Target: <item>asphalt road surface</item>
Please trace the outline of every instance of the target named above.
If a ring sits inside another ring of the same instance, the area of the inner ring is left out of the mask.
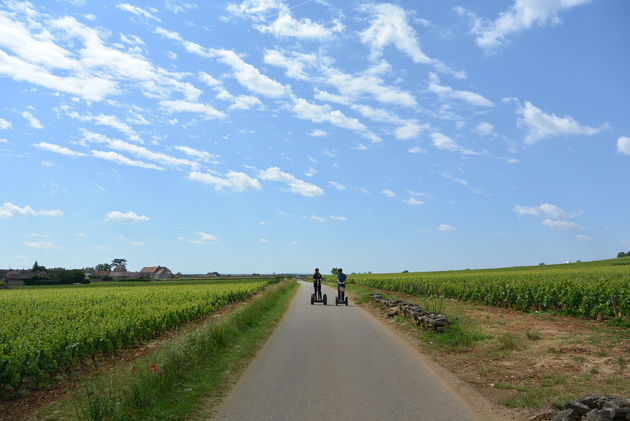
[[[304,282],[300,287],[287,312],[268,342],[221,405],[215,419],[240,421],[259,420],[279,421],[288,420],[363,420],[447,421],[487,419],[478,415],[439,377],[425,365],[415,349],[363,310],[351,304],[335,307],[334,302],[335,290],[324,286],[322,291],[328,295],[328,306],[309,304],[313,284]]]

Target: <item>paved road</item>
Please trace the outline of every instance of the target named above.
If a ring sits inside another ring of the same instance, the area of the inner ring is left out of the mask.
[[[329,294],[328,306],[310,305],[311,283],[302,283],[284,318],[265,346],[221,406],[215,419],[243,421],[256,420],[314,420],[323,421],[337,419],[344,421],[359,420],[451,421],[460,420],[478,420],[473,411],[430,370],[424,366],[415,349],[361,309],[353,305],[334,307],[334,291],[324,285],[323,292]]]

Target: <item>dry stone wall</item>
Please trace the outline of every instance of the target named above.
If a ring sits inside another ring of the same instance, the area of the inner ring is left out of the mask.
[[[403,301],[384,297],[379,294],[370,294],[371,301],[385,308],[387,316],[392,317],[402,314],[406,318],[412,321],[423,328],[437,332],[443,332],[445,327],[452,323],[444,315],[423,310],[420,306]]]
[[[589,395],[581,398],[576,401],[570,401],[565,404],[565,409],[556,413],[551,421],[625,421],[630,420],[630,399],[622,399],[611,397],[593,395]]]

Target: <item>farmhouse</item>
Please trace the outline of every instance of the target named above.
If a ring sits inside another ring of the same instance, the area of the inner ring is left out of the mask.
[[[142,274],[147,274],[150,278],[154,280],[167,279],[173,278],[173,274],[169,269],[165,267],[158,266],[156,267],[145,267],[139,272]]]
[[[151,279],[149,274],[141,272],[119,272],[113,271],[109,272],[109,276],[113,278],[113,280],[120,281],[128,280],[147,279]]]
[[[14,286],[24,286],[26,281],[31,279],[36,276],[42,276],[42,273],[36,272],[29,270],[7,270],[4,276],[4,279],[9,287]],[[43,275],[45,276],[45,272]]]

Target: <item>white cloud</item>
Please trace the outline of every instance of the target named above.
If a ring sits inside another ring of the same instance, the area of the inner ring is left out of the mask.
[[[593,241],[593,238],[587,235],[582,234],[578,234],[577,233],[576,238],[579,242],[589,242]]]
[[[391,105],[398,105],[404,107],[416,107],[417,103],[413,95],[409,92],[402,90],[398,87],[385,84],[384,79],[379,75],[392,71],[391,67],[387,62],[383,61],[355,74],[350,74],[332,66],[334,59],[321,53],[317,55],[292,52],[284,52],[273,50],[266,53],[265,62],[285,69],[287,76],[300,80],[306,80],[332,86],[338,90],[339,94],[330,93],[316,88],[314,96],[317,100],[345,105],[349,105],[358,99],[365,97],[375,98],[380,103]],[[306,73],[307,66],[315,71],[317,75],[310,75]]]
[[[204,72],[199,72],[199,79],[203,82],[212,87],[220,85],[221,82],[210,75]]]
[[[138,167],[142,168],[159,170],[163,170],[163,168],[153,164],[140,161],[133,160],[126,157],[115,152],[111,151],[104,151],[92,150],[90,154],[94,157],[112,162],[123,165]]]
[[[328,135],[329,134],[327,131],[319,129],[314,129],[309,132],[308,134],[309,136],[316,137],[324,137]]]
[[[299,244],[299,242],[297,241],[292,241],[288,243],[288,245],[293,246],[298,246]]]
[[[72,150],[68,148],[54,144],[49,143],[45,142],[40,142],[32,145],[38,148],[60,154],[71,156],[86,156],[86,154]]]
[[[216,156],[205,151],[198,150],[187,146],[180,145],[173,148],[182,152],[191,157],[200,161],[206,162],[210,163],[216,160]]]
[[[305,176],[310,177],[314,176],[317,172],[317,170],[313,167],[309,167],[307,171],[304,174]]]
[[[50,238],[50,235],[46,234],[42,234],[34,232],[27,235],[25,235],[25,237],[34,238]]]
[[[442,224],[437,227],[437,231],[442,232],[451,232],[456,231],[456,228],[453,226],[446,224]]]
[[[22,216],[62,216],[64,213],[60,210],[41,210],[37,211],[33,209],[29,206],[20,207],[10,202],[5,202],[0,208],[0,218],[8,218]]]
[[[370,26],[359,34],[361,41],[370,47],[372,60],[380,58],[385,47],[391,45],[407,55],[416,63],[431,65],[441,72],[449,73],[461,78],[465,77],[464,72],[455,72],[438,60],[429,57],[422,51],[419,40],[414,29],[409,25],[407,13],[399,6],[388,3],[377,4],[362,4],[358,10],[370,14]]]
[[[431,133],[432,142],[434,146],[441,150],[445,150],[453,152],[461,153],[463,155],[479,155],[480,153],[470,150],[464,148],[457,144],[454,140],[440,132]]]
[[[328,150],[324,150],[323,153],[327,156],[334,159],[337,158],[337,154],[336,151],[332,150],[334,151]]]
[[[452,99],[465,102],[471,105],[485,107],[492,107],[493,103],[482,95],[471,91],[461,90],[456,90],[448,86],[440,85],[440,78],[434,73],[429,73],[429,80],[428,91],[434,93],[443,100]]]
[[[142,143],[142,141],[140,138],[130,126],[125,123],[121,121],[116,117],[112,115],[99,114],[93,117],[97,125],[101,125],[108,126],[114,128],[118,130],[127,136],[130,140]]]
[[[277,167],[272,167],[259,172],[259,177],[263,180],[281,182],[285,183],[289,186],[289,190],[294,193],[309,197],[320,196],[324,195],[324,190],[316,185],[305,182],[288,173],[283,172]]]
[[[264,244],[268,244],[271,242],[268,239],[264,238],[260,238],[259,241],[260,242]]]
[[[52,242],[48,241],[40,241],[38,242],[23,242],[23,245],[27,246],[27,247],[40,249],[51,250],[63,250],[67,249],[64,246],[58,245]]]
[[[266,50],[264,57],[264,62],[271,65],[284,68],[287,76],[299,80],[308,80],[310,76],[305,73],[305,67],[308,65],[315,65],[317,61],[317,56],[310,54],[305,54],[296,52],[292,52],[293,58],[286,57],[282,52],[275,50]]]
[[[335,221],[342,222],[347,221],[348,219],[347,217],[343,216],[330,216],[330,219]]]
[[[289,37],[293,37],[301,39],[309,39],[326,40],[331,38],[335,32],[342,32],[344,27],[340,22],[336,22],[332,27],[328,28],[321,24],[314,22],[308,18],[297,20],[289,13],[281,11],[276,20],[267,25],[254,25],[254,27],[263,33],[269,33],[279,38]]]
[[[169,72],[154,65],[143,56],[138,48],[123,52],[117,48],[128,48],[115,44],[111,46],[107,45],[107,38],[112,35],[100,29],[89,27],[69,16],[55,19],[30,7],[14,9],[12,13],[0,11],[0,74],[56,91],[72,94],[89,101],[101,101],[109,96],[123,93],[128,88],[134,89],[139,88],[145,96],[165,98],[175,92],[181,92],[188,100],[196,99],[202,92],[190,84],[179,80],[183,75]],[[70,49],[62,48],[61,43],[69,45]]]
[[[441,174],[443,177],[449,180],[453,181],[457,183],[465,186],[469,186],[469,182],[467,180],[460,178],[457,177],[447,172]]]
[[[167,10],[171,11],[171,12],[176,14],[185,12],[190,10],[194,10],[199,8],[198,4],[192,3],[183,3],[178,0],[167,0],[166,5]]]
[[[391,105],[397,105],[405,107],[415,107],[417,103],[413,95],[394,86],[386,85],[383,80],[378,74],[381,68],[373,68],[355,75],[348,74],[330,66],[322,65],[320,69],[322,72],[322,82],[333,86],[338,89],[347,102],[362,97],[371,97],[384,104]],[[389,65],[383,67],[389,69]]]
[[[346,187],[342,184],[338,182],[334,181],[329,181],[328,183],[338,190],[341,191],[346,190]]]
[[[327,122],[336,126],[356,131],[363,131],[367,129],[361,122],[354,118],[349,117],[339,110],[333,110],[331,106],[327,104],[321,105],[313,104],[302,98],[295,98],[293,105],[289,109],[296,114],[298,118],[307,120],[318,123]]]
[[[508,36],[530,28],[535,25],[542,26],[549,24],[555,25],[562,21],[559,16],[560,12],[588,3],[592,0],[514,0],[512,6],[507,10],[499,14],[498,18],[492,21],[479,18],[475,14],[460,7],[455,9],[462,15],[468,15],[472,21],[471,33],[476,35],[476,44],[487,52],[491,52],[505,44]]]
[[[569,116],[563,117],[559,117],[554,114],[548,114],[536,107],[527,100],[522,108],[520,105],[516,113],[520,116],[518,120],[518,125],[527,129],[527,133],[525,139],[525,144],[533,144],[540,140],[550,138],[566,135],[586,135],[591,136],[599,133],[609,127],[605,124],[598,128],[581,125],[573,118]]]
[[[116,150],[130,153],[138,157],[173,167],[181,167],[186,166],[195,169],[199,167],[199,163],[192,161],[174,157],[166,154],[149,150],[148,148],[117,139],[112,139],[100,134],[91,132],[86,130],[82,130],[83,138],[83,142],[102,143],[106,144],[110,148]]]
[[[159,102],[160,108],[169,113],[182,112],[189,112],[202,114],[208,119],[221,119],[226,117],[226,114],[216,109],[210,105],[201,103],[181,100],[164,100]]]
[[[516,205],[513,210],[519,215],[524,215],[541,216],[550,218],[554,219],[565,218],[571,218],[577,216],[576,214],[572,214],[567,212],[561,208],[555,205],[547,203],[544,203],[536,207],[531,207],[519,205]]]
[[[0,130],[4,130],[11,129],[12,127],[12,123],[2,118],[0,118]]]
[[[423,148],[419,146],[416,146],[411,148],[407,151],[410,153],[415,154],[427,153],[427,151]]]
[[[480,122],[472,131],[477,134],[481,136],[495,136],[494,127],[491,123],[485,122]]]
[[[422,205],[426,203],[413,197],[410,198],[404,199],[403,198],[403,202],[412,205]]]
[[[252,26],[262,33],[268,33],[273,35],[278,38],[294,37],[295,38],[309,40],[327,40],[333,37],[334,33],[344,31],[344,26],[338,20],[334,20],[331,27],[327,27],[308,18],[298,19],[294,18],[291,12],[291,7],[287,6],[283,1],[277,0],[246,0],[239,4],[229,4],[226,9],[235,16],[242,17],[248,17],[256,23]]]
[[[315,92],[314,98],[320,101],[326,102],[330,102],[343,105],[351,105],[352,99],[347,96],[334,94],[329,92],[316,89]]]
[[[307,218],[310,219],[316,222],[326,222],[326,218],[320,216],[312,215],[311,216]]]
[[[126,223],[145,222],[149,221],[148,216],[140,215],[132,211],[123,212],[119,211],[111,211],[106,214],[105,221],[118,222]]]
[[[241,85],[255,93],[272,98],[279,98],[285,96],[288,92],[287,87],[265,75],[260,72],[257,68],[241,59],[234,51],[222,49],[215,49],[210,51],[218,60],[232,67],[234,71],[233,76]]]
[[[259,105],[262,105],[262,103],[257,97],[244,95],[235,96],[228,92],[225,88],[218,86],[214,88],[217,93],[216,98],[221,100],[230,101],[233,103],[229,108],[230,110],[237,109],[247,110]]]
[[[630,137],[619,137],[617,140],[617,149],[618,153],[624,154],[626,155],[630,155]]]
[[[91,121],[96,123],[97,125],[108,126],[120,131],[128,137],[132,141],[140,143],[144,143],[140,137],[136,133],[134,129],[127,124],[119,120],[116,116],[112,115],[99,114],[97,115],[81,115],[76,112],[70,112],[66,114],[75,119],[82,121]],[[149,124],[141,115],[137,115],[134,117],[139,118],[139,123]]]
[[[552,229],[552,230],[563,231],[580,230],[585,228],[576,223],[571,221],[560,220],[554,219],[543,219],[542,224]]]
[[[23,111],[25,112],[22,112],[22,117],[27,120],[30,126],[36,129],[43,129],[44,127],[38,119],[31,113],[27,111]]]
[[[396,193],[388,189],[383,189],[379,192],[382,194],[388,197],[392,197],[390,198],[396,197]]]
[[[148,11],[136,6],[125,3],[121,3],[116,6],[117,8],[128,12],[140,17],[142,17],[148,20],[153,20],[161,23],[161,20]]]
[[[183,237],[180,237],[180,240],[186,241],[191,243],[205,245],[205,244],[209,244],[217,242],[218,240],[214,235],[207,233],[199,231],[195,232],[195,234],[199,237],[195,239],[187,239]]]
[[[395,129],[394,134],[396,138],[403,140],[414,138],[418,136],[423,129],[428,127],[425,125],[419,125],[415,122],[408,122],[401,126]]]
[[[224,188],[228,188],[240,192],[248,190],[261,190],[262,187],[257,179],[249,176],[242,172],[229,170],[224,176],[196,171],[189,173],[188,178],[205,184],[213,185],[218,192]]]

